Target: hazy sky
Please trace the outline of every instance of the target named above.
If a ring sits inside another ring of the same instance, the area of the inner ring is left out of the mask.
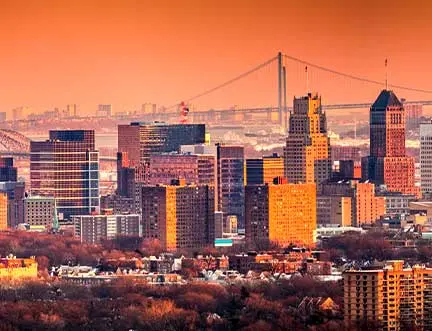
[[[430,63],[432,56],[432,3],[427,1],[345,1],[317,1],[191,0],[186,1],[142,0],[96,1],[86,0],[36,1],[0,0],[0,110],[9,110],[14,107],[24,105],[40,110],[77,102],[83,111],[92,112],[98,103],[112,103],[115,111],[135,108],[145,102],[170,105],[226,80],[273,56],[280,50],[297,57],[342,71],[381,80],[384,76],[383,60],[389,57],[391,82],[432,90],[432,67]],[[276,71],[268,69],[265,73],[255,75],[248,81],[197,102],[207,106],[219,107],[238,103],[251,105],[276,103]],[[372,87],[364,94],[356,95],[356,85],[346,85],[342,90],[340,81],[329,78],[323,89],[330,101],[358,100],[377,94]],[[294,86],[305,84],[297,75],[290,70],[288,80]],[[432,99],[432,95],[408,94],[413,98]],[[320,79],[311,72],[311,84]]]

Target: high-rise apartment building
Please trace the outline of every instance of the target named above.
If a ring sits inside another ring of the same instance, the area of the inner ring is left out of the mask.
[[[94,130],[74,130],[66,131],[54,130],[49,132],[49,139],[45,141],[31,141],[30,167],[31,195],[49,196],[55,198],[57,202],[57,207],[60,217],[68,218],[72,215],[85,215],[99,210],[99,153],[95,148]]]
[[[355,180],[347,180],[349,181],[329,182],[322,185],[320,192],[318,201],[323,201],[327,197],[347,197],[351,199],[351,208],[352,214],[351,218],[353,226],[369,225],[375,223],[379,218],[385,214],[385,201],[384,197],[375,195],[375,185],[372,183]],[[321,204],[318,207],[318,216],[321,216],[325,217],[325,206]],[[326,218],[318,218],[318,224],[326,224]]]
[[[119,196],[131,198],[135,196],[135,186],[137,182],[140,182],[138,175],[140,173],[138,169],[143,167],[140,166],[136,167],[131,167],[129,161],[127,152],[117,152],[117,193]],[[146,182],[147,177],[148,176],[144,175],[143,182]],[[145,175],[145,170],[143,170],[143,171]]]
[[[268,184],[272,183],[275,178],[284,176],[284,159],[276,153],[270,156],[265,156],[259,159],[246,159],[246,179],[247,185],[263,184],[268,183]]]
[[[284,151],[285,167],[285,176],[290,183],[315,183],[319,185],[331,177],[331,163],[330,140],[327,134],[327,130],[326,115],[323,111],[321,105],[321,98],[317,95],[308,94],[307,96],[294,99],[293,111],[289,120],[289,130]]]
[[[159,239],[163,247],[168,250],[173,251],[180,249],[197,249],[214,244],[215,229],[214,218],[214,187],[206,185],[201,186],[191,185],[184,185],[184,183],[177,183],[178,185],[141,186],[140,196],[143,227],[143,236],[146,238],[152,238]]]
[[[408,330],[432,330],[432,269],[417,265],[410,267],[404,267],[404,261],[388,261],[384,268],[371,268],[360,270],[346,270],[343,275],[344,287],[344,319],[354,329],[358,325],[367,321],[378,322],[381,330],[391,331]]]
[[[420,123],[420,166],[421,188],[421,192],[424,197],[432,197],[432,122],[427,123]]]
[[[252,247],[258,244],[269,242],[275,242],[282,246],[286,246],[293,244],[310,246],[314,244],[314,233],[316,229],[316,188],[315,184],[292,184],[282,183],[279,184],[247,185],[245,191],[245,202],[246,242]]]
[[[395,94],[391,91],[387,90],[383,90],[378,97],[370,109],[370,156],[362,159],[362,178],[370,180],[379,185],[385,185],[388,191],[393,192],[398,192],[406,194],[419,194],[419,189],[415,186],[414,177],[414,158],[406,157],[405,142],[405,118],[404,107]]]
[[[104,239],[111,239],[117,236],[142,236],[142,231],[141,216],[136,214],[127,214],[125,215],[81,215],[73,216],[72,219],[74,223],[75,235],[78,238],[84,243],[95,244],[99,244]]]
[[[344,196],[326,196],[319,195],[317,198],[317,223],[320,225],[330,225],[334,226],[345,227],[352,226],[352,198]]]
[[[160,122],[152,123],[132,122],[130,125],[118,125],[118,152],[127,152],[131,168],[135,167],[143,163],[148,163],[151,154],[165,152],[179,151],[180,145],[189,145],[205,143],[205,124],[169,124]]]
[[[242,146],[217,144],[217,183],[218,195],[217,199],[218,207],[218,211],[223,212],[225,218],[233,216],[237,217],[238,225],[239,229],[244,229],[244,214],[245,210],[244,199],[244,177],[245,173],[244,168],[244,147]]]

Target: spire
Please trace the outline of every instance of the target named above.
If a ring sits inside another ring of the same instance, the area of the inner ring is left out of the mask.
[[[306,80],[306,96],[309,92],[309,81],[308,68],[309,67],[305,66]]]

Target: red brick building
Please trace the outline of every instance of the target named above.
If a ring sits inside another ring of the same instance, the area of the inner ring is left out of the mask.
[[[386,185],[388,191],[393,192],[400,192],[404,194],[419,194],[419,189],[414,184],[414,158],[406,157],[405,140],[405,114],[403,105],[392,91],[387,90],[383,90],[371,107],[370,112],[370,156],[366,157],[362,159],[362,178],[370,180],[379,185]]]

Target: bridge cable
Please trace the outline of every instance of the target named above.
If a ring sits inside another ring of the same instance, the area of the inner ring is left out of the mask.
[[[290,60],[307,65],[308,66],[313,67],[317,69],[331,73],[348,78],[355,80],[369,83],[379,85],[384,85],[383,82],[370,79],[363,77],[356,76],[354,75],[341,72],[328,68],[319,65],[306,61],[300,59],[286,54],[283,54],[284,57]],[[390,87],[397,88],[403,90],[432,94],[432,90],[428,90],[408,87],[406,86],[391,84],[389,84]]]
[[[277,56],[274,57],[247,71],[227,81],[212,88],[202,92],[189,98],[184,100],[185,102],[189,102],[194,100],[212,93],[243,78],[244,78],[253,73],[259,70],[277,60]],[[178,104],[174,104],[166,108],[166,110],[171,109],[178,106]]]

